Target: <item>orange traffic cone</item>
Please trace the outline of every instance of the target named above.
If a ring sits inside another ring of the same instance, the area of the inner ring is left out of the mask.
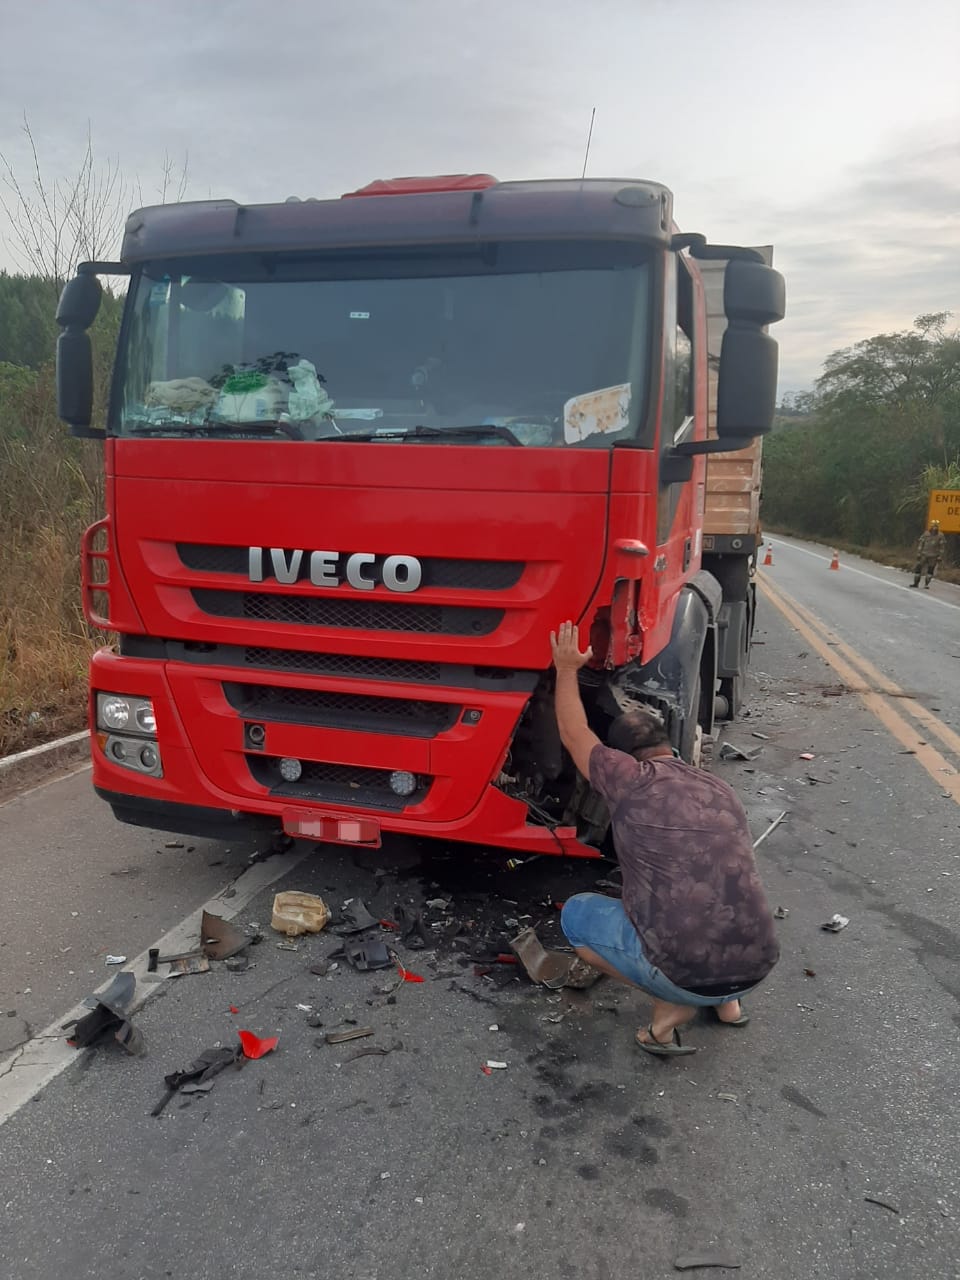
[[[773,565],[772,548],[772,544],[767,544],[766,554],[762,563],[764,567]]]
[[[839,570],[838,550],[833,549],[832,554],[832,559],[828,569],[832,570]]]

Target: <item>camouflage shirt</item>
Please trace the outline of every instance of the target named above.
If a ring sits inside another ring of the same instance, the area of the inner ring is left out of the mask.
[[[918,544],[918,556],[929,559],[941,560],[945,550],[945,535],[940,531],[934,532],[927,529],[921,537]]]
[[[616,848],[623,875],[623,902],[626,913],[639,933],[646,958],[679,987],[729,986],[730,991],[759,981],[774,967],[780,954],[773,919],[757,870],[746,814],[733,790],[720,779],[668,756],[640,762],[628,755],[598,744],[590,754],[590,783],[609,805]]]

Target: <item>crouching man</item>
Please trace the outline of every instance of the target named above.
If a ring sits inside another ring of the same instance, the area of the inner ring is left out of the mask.
[[[733,790],[721,780],[674,757],[666,730],[654,712],[632,711],[614,721],[606,747],[589,728],[579,692],[578,671],[592,653],[580,651],[577,627],[568,621],[550,636],[556,672],[556,710],[560,735],[576,766],[607,803],[623,880],[623,901],[588,892],[568,899],[560,919],[565,936],[583,960],[613,978],[643,990],[654,999],[651,1022],[637,1032],[637,1043],[646,1053],[668,1056],[694,1053],[696,1049],[681,1045],[679,1030],[702,1007],[712,1007],[723,1026],[743,1027],[749,1020],[739,1001],[771,971],[780,956],[774,923],[757,870],[746,814]]]

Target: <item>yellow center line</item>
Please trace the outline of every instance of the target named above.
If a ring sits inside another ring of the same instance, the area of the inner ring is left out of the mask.
[[[825,625],[780,588],[774,588],[768,580],[758,577],[758,585],[765,598],[778,609],[788,622],[836,672],[887,730],[906,750],[910,751],[936,784],[941,793],[947,794],[960,806],[960,775],[936,749],[918,740],[917,732],[879,692],[863,687],[863,672],[852,663],[861,661],[860,656],[843,643],[843,648],[850,661],[843,657],[824,638]],[[948,734],[952,732],[944,725],[940,725]],[[936,720],[932,713],[926,712],[931,719]]]

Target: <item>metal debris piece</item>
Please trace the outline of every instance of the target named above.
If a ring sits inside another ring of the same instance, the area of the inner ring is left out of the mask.
[[[882,1198],[866,1195],[864,1198],[865,1202],[873,1204],[883,1208],[895,1214],[899,1215],[900,1212],[898,1207]]]
[[[169,976],[174,977],[202,973],[210,971],[210,963],[206,956],[199,952],[169,959]]]
[[[250,944],[250,937],[234,925],[221,917],[204,910],[202,914],[200,939],[202,952],[210,959],[221,961],[237,954]]]
[[[768,826],[766,830],[754,841],[753,848],[755,849],[768,838],[771,833],[784,821],[788,814],[788,811],[782,811]]]
[[[837,933],[849,925],[849,919],[836,912],[829,920],[821,925],[821,930]]]
[[[762,747],[750,748],[741,748],[730,742],[724,742],[721,746],[719,754],[721,759],[729,759],[740,760],[749,762],[757,758],[762,751]]]
[[[773,913],[774,919],[786,919],[789,915],[789,909],[782,906],[777,906]]]
[[[510,946],[520,960],[531,979],[551,989],[558,989],[565,985],[575,957],[571,955],[546,950],[532,928],[527,928],[510,941]]]
[[[722,1251],[709,1251],[704,1253],[680,1255],[673,1261],[674,1268],[679,1271],[690,1270],[701,1268],[718,1268],[739,1269],[742,1263],[731,1255]]]
[[[324,1039],[326,1044],[330,1045],[337,1044],[368,1037],[373,1035],[374,1031],[372,1027],[357,1027],[347,1031],[327,1033]]]

